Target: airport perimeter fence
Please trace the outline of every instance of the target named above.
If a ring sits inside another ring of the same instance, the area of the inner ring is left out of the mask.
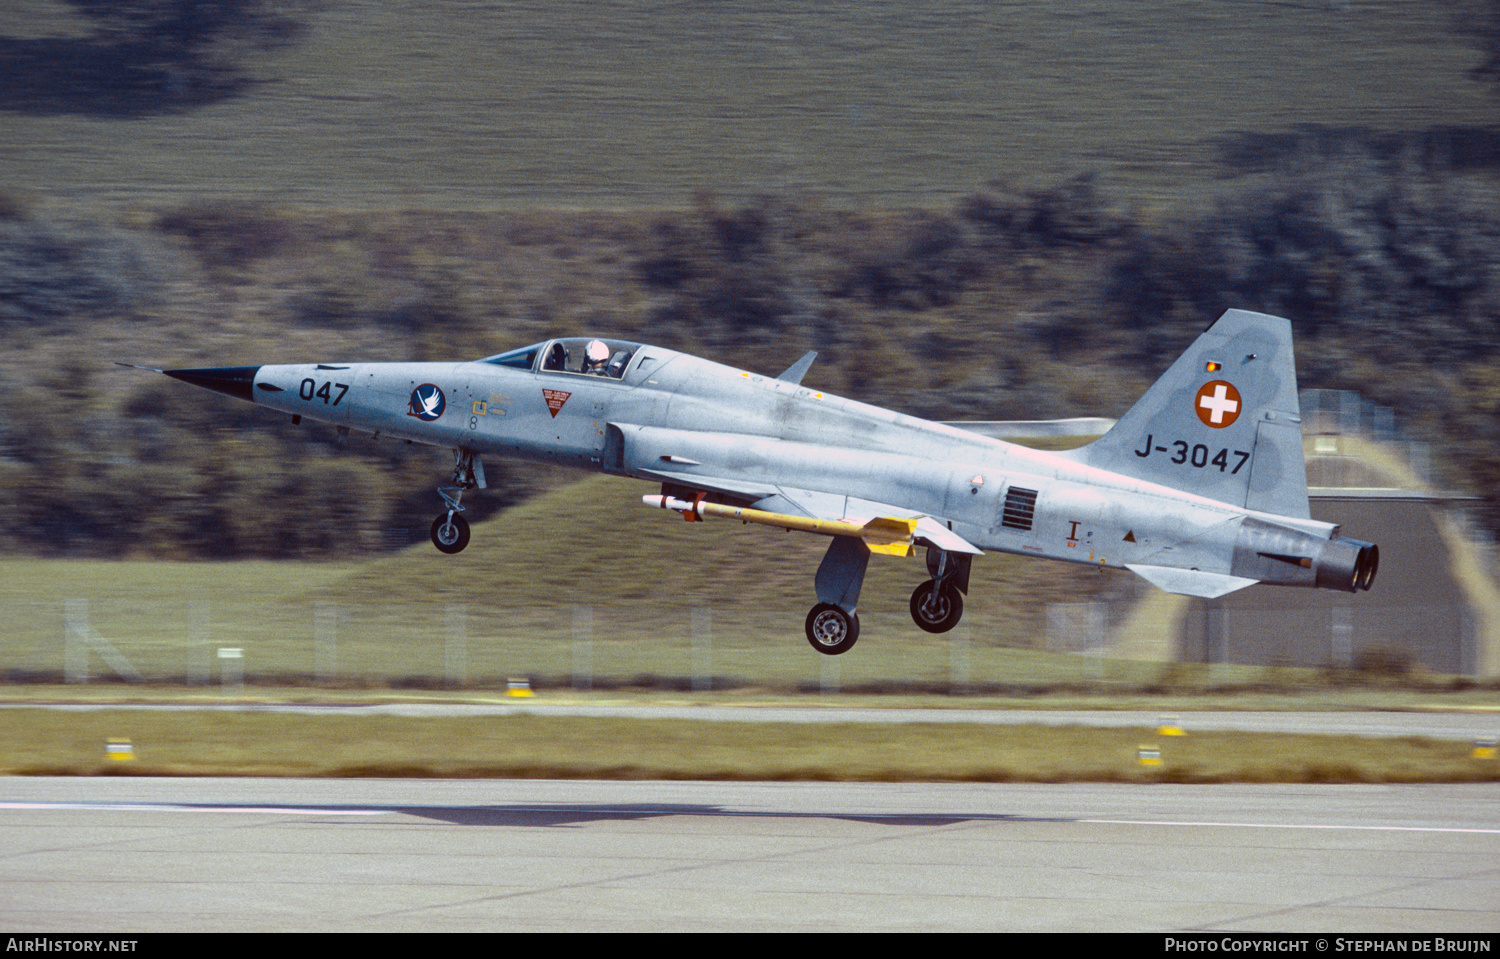
[[[640,608],[583,606],[506,609],[449,604],[418,610],[383,610],[329,603],[289,604],[274,608],[221,602],[144,603],[125,595],[20,603],[0,629],[0,678],[11,684],[179,684],[238,695],[262,687],[411,690],[656,690],[691,694],[753,689],[787,692],[981,695],[1051,684],[1090,683],[1105,677],[1134,682],[1159,667],[1148,663],[1126,664],[1102,674],[1098,666],[1049,666],[1044,674],[1016,675],[1015,650],[985,644],[966,623],[939,637],[918,631],[904,611],[862,613],[859,645],[840,657],[823,656],[808,646],[799,609],[749,625],[706,606],[686,608],[658,622],[643,625]]]
[[[462,690],[509,696],[557,691],[698,694],[748,692],[895,695],[1020,695],[1104,689],[1139,690],[1159,686],[1174,656],[1201,663],[1362,669],[1368,657],[1358,620],[1338,621],[1299,644],[1328,654],[1291,663],[1269,649],[1249,659],[1229,654],[1221,620],[1204,636],[1205,650],[1187,649],[1182,639],[1163,634],[1160,660],[1118,659],[1112,635],[1125,613],[1106,602],[1052,604],[1031,650],[991,646],[963,623],[946,635],[923,634],[897,612],[862,614],[861,641],[843,656],[823,656],[808,647],[799,617],[788,613],[783,623],[746,628],[706,607],[691,608],[671,627],[638,628],[638,610],[585,606],[499,610],[448,604],[413,617],[326,603],[268,611],[192,601],[145,610],[123,597],[28,603],[0,629],[0,677],[9,684],[160,685],[203,689],[206,694],[253,697],[259,688],[427,692]],[[1231,685],[1264,681],[1253,665],[1225,666],[1212,681]]]

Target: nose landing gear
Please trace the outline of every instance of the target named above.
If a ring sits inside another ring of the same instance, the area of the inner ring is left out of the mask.
[[[462,494],[466,490],[486,487],[482,463],[479,457],[473,450],[455,450],[455,466],[451,482],[455,485],[439,489],[438,493],[449,508],[434,520],[430,532],[432,541],[438,550],[448,554],[455,554],[461,551],[468,545],[470,538],[470,527],[466,520],[460,515],[464,508],[460,502]]]
[[[435,546],[444,553],[453,554],[460,552],[466,547],[470,539],[470,527],[466,520],[456,511],[451,510],[445,514],[440,514],[434,521],[431,528],[431,538]]]

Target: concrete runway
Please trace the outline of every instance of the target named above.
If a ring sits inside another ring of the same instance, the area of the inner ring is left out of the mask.
[[[673,782],[158,779],[104,778],[0,778],[0,928],[10,932],[220,930],[315,931],[510,931],[875,930],[1423,932],[1491,936],[1500,926],[1500,786],[933,785]]]

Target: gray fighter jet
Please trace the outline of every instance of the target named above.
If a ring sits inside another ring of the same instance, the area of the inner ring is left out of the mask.
[[[564,337],[471,362],[277,365],[157,371],[177,379],[338,428],[453,449],[456,465],[430,533],[438,550],[457,554],[470,540],[460,497],[485,485],[482,455],[513,456],[659,482],[661,491],[642,500],[695,521],[719,516],[832,537],[814,581],[818,601],[805,620],[807,638],[821,654],[845,653],[859,638],[857,605],[871,552],[910,556],[922,545],[930,578],[916,588],[909,605],[917,626],[938,634],[958,624],[974,557],[990,550],[1131,570],[1165,591],[1212,599],[1258,582],[1357,592],[1371,587],[1379,564],[1376,545],[1340,536],[1338,526],[1310,519],[1290,323],[1283,318],[1231,309],[1200,337],[1104,436],[1074,451],[1050,452],[1017,446],[957,424],[926,421],[817,391],[800,384],[817,354],[810,352],[777,377],[759,375],[663,348],[606,338]]]

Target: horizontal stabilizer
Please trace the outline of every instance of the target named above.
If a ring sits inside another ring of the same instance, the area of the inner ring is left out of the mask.
[[[1006,440],[1025,438],[1101,436],[1114,426],[1116,420],[1100,417],[1081,417],[1053,420],[982,421],[947,421],[944,425],[994,439]]]
[[[1134,564],[1126,564],[1125,568],[1137,574],[1163,591],[1206,599],[1214,599],[1255,584],[1258,580],[1224,574],[1169,567]]]

